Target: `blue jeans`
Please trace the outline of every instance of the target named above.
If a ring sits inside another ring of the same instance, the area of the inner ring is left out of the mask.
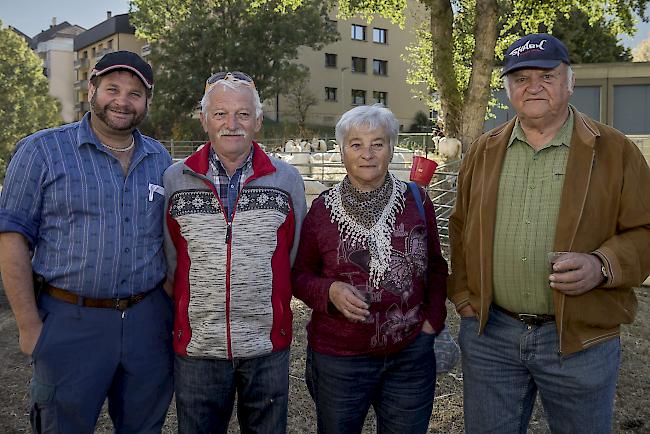
[[[590,434],[610,434],[612,427],[613,404],[620,361],[620,339],[613,339],[568,356],[559,356],[559,342],[555,323],[551,322],[538,326],[528,326],[501,312],[490,309],[489,319],[482,335],[478,335],[478,320],[472,317],[461,319],[459,342],[462,353],[465,429],[468,434],[481,433],[526,433],[538,390],[549,426],[553,433]]]
[[[175,363],[175,389],[179,434],[226,433],[237,393],[237,414],[241,433],[266,433],[280,434],[286,432],[288,403],[288,385],[289,349],[250,359],[213,359],[176,356]]]
[[[318,434],[349,434],[361,432],[370,404],[374,408],[377,418],[377,433],[415,434],[426,433],[431,415],[435,389],[436,364],[433,348],[435,336],[421,332],[414,342],[399,352],[386,356],[331,356],[316,352],[308,346],[306,365],[306,380],[308,389],[316,405]]]
[[[39,296],[39,312],[44,322],[43,328],[33,352],[33,376],[30,386],[31,409],[30,416],[33,433],[48,433],[84,434],[93,432],[104,401],[108,398],[108,408],[116,433],[157,434],[161,431],[173,392],[173,355],[171,343],[172,323],[172,301],[160,287],[140,302],[122,312],[116,309],[83,307],[58,300],[46,294]]]

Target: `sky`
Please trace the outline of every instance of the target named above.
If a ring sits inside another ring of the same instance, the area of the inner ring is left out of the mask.
[[[106,11],[111,11],[113,15],[126,13],[129,9],[129,0],[5,0],[0,0],[0,19],[4,26],[11,25],[30,37],[34,36],[44,30],[48,29],[52,22],[52,18],[56,17],[58,23],[65,21],[88,29],[98,24],[106,19]]]
[[[88,29],[106,19],[106,11],[110,10],[114,16],[129,11],[129,0],[0,0],[0,18],[4,26],[11,25],[31,37],[48,28],[52,22],[52,18],[56,16],[57,24],[67,20],[70,24],[76,24]],[[627,36],[620,37],[626,47],[634,47],[642,40],[650,36],[650,23],[639,23],[634,39]]]

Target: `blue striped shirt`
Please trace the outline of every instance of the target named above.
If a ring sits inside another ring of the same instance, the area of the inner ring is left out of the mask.
[[[134,131],[136,145],[126,178],[117,158],[102,146],[90,127],[88,112],[80,122],[38,132],[24,139],[18,144],[16,153],[9,165],[0,199],[0,232],[15,232],[23,234],[27,238],[34,253],[32,265],[34,272],[43,275],[51,285],[93,298],[125,297],[151,289],[165,276],[166,268],[162,247],[163,237],[164,191],[149,193],[157,186],[162,186],[163,171],[171,164],[171,157],[159,142]]]

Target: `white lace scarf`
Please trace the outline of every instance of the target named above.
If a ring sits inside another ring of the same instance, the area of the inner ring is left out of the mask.
[[[350,240],[353,246],[368,249],[370,257],[369,270],[369,284],[376,289],[390,267],[391,240],[397,213],[404,211],[406,184],[397,180],[393,175],[389,173],[388,182],[392,183],[392,192],[378,219],[371,227],[367,228],[358,222],[346,211],[341,197],[342,185],[347,179],[335,185],[325,197],[325,207],[330,210],[331,222],[337,222],[342,243]]]

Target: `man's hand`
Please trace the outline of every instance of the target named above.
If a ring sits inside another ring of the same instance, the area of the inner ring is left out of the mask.
[[[29,356],[32,355],[39,337],[42,331],[43,323],[39,321],[29,326],[24,327],[19,330],[19,342],[20,350],[25,354]]]
[[[559,257],[557,261],[553,264],[553,274],[549,275],[550,287],[567,295],[572,296],[580,295],[589,291],[602,283],[604,277],[601,271],[602,264],[597,256],[591,254],[570,252]]]
[[[353,322],[362,322],[370,315],[368,303],[366,304],[361,295],[355,287],[349,284],[339,281],[337,281],[332,283],[329,289],[329,299],[337,309],[340,312],[349,320]]]
[[[458,312],[461,317],[476,317],[476,313],[472,307],[472,306],[468,304],[469,305],[465,306]]]
[[[28,355],[32,354],[42,328],[42,323],[39,316],[36,304],[30,253],[27,239],[21,234],[9,232],[0,233],[0,266],[5,292],[13,311],[20,334],[19,343],[21,351]]]

